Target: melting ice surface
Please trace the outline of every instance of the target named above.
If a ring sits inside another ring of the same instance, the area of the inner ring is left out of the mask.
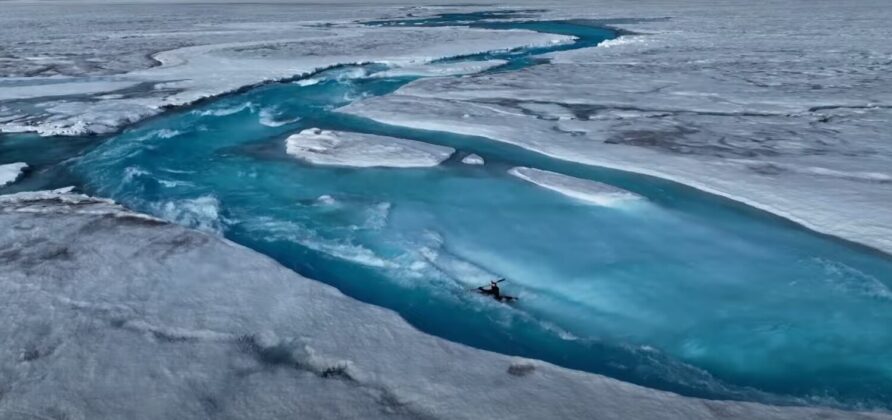
[[[271,256],[302,274],[334,285],[353,297],[393,309],[424,331],[481,348],[540,359],[686,395],[786,403],[813,402],[836,405],[892,408],[892,291],[889,286],[892,263],[888,257],[806,231],[774,217],[662,180],[561,161],[488,139],[386,126],[332,111],[360,97],[390,93],[412,78],[374,77],[382,66],[333,68],[306,81],[268,85],[148,121],[108,140],[68,166],[87,192],[112,198],[132,208],[217,233]],[[457,154],[433,168],[352,168],[310,165],[284,153],[287,136],[312,127],[396,137],[454,148]],[[604,183],[644,197],[636,206],[592,205],[508,174],[513,167],[526,167]],[[581,34],[578,46],[590,46],[612,35],[608,31],[569,23],[501,23],[487,24]],[[509,278],[504,291],[521,298],[516,305],[503,305],[468,291],[497,275]],[[504,59],[509,64],[489,71],[507,71],[533,64],[538,50],[485,54],[464,59]],[[462,158],[472,153],[484,159],[485,165],[462,165]]]

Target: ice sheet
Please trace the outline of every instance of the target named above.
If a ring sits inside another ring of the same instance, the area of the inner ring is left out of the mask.
[[[286,143],[286,153],[313,164],[361,167],[428,167],[438,165],[454,153],[454,149],[405,139],[357,133],[329,131],[315,128],[304,130],[287,138]]]
[[[545,418],[753,419],[836,418],[885,419],[889,415],[694,399],[639,387],[600,376],[559,368],[546,363],[480,351],[420,333],[394,313],[347,298],[333,288],[299,276],[263,256],[226,240],[129,212],[111,202],[65,192],[39,192],[0,197],[0,246],[8,262],[0,274],[0,314],[6,322],[0,323],[0,365],[5,381],[0,411],[13,418],[164,418],[196,419],[208,417],[270,419],[297,415],[320,418]]]

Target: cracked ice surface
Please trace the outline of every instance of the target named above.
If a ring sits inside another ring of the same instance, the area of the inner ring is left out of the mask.
[[[76,135],[112,132],[124,126],[156,114],[166,107],[183,105],[264,82],[290,78],[340,64],[379,62],[405,68],[403,72],[456,74],[475,70],[438,65],[426,70],[423,65],[440,58],[528,46],[539,46],[571,41],[570,37],[517,30],[499,31],[455,27],[443,28],[378,28],[352,23],[351,18],[382,16],[394,10],[344,7],[321,8],[304,5],[256,5],[246,12],[244,5],[219,5],[211,8],[192,5],[105,5],[101,11],[88,4],[60,6],[49,13],[42,4],[4,4],[4,15],[0,17],[0,38],[14,46],[0,56],[0,132],[35,132],[45,135]],[[132,12],[137,9],[144,13],[142,21],[132,24]],[[33,25],[44,25],[53,29],[34,33]],[[475,65],[480,69],[498,64],[484,61]]]
[[[411,140],[367,134],[322,130],[315,128],[305,130],[286,138],[286,153],[313,164],[360,167],[429,167],[438,165],[447,159],[454,153],[454,149]]]
[[[597,15],[601,22],[640,33],[609,41],[598,47],[552,54],[553,62],[514,72],[416,81],[385,97],[370,98],[346,107],[344,111],[392,124],[482,136],[532,149],[558,158],[633,171],[671,179],[781,215],[811,228],[892,253],[892,137],[889,130],[892,114],[892,30],[888,24],[892,10],[879,0],[846,5],[823,1],[781,3],[755,8],[743,2],[649,2],[632,6],[609,2],[595,10],[555,7],[548,17]]]
[[[547,418],[752,419],[836,418],[887,419],[889,415],[694,399],[648,389],[596,375],[560,368],[549,364],[477,350],[418,332],[393,312],[349,299],[333,288],[295,274],[266,257],[223,239],[128,211],[110,201],[61,191],[0,196],[0,310],[0,369],[3,373],[0,417],[11,419],[42,418],[131,419],[276,418],[298,417],[317,418]]]

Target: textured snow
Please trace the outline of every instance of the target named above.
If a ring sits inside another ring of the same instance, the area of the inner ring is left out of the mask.
[[[96,10],[96,5],[85,4],[60,6],[35,4],[4,4],[4,16],[0,17],[0,38],[14,46],[5,57],[0,56],[0,132],[35,132],[45,135],[77,135],[113,132],[128,124],[157,114],[167,107],[184,105],[260,83],[296,77],[341,64],[376,62],[398,67],[397,74],[461,74],[491,68],[496,62],[482,62],[465,66],[438,64],[424,66],[437,59],[483,52],[572,41],[571,37],[525,31],[500,31],[455,27],[433,28],[370,27],[354,23],[350,18],[373,18],[393,12],[396,8],[331,7],[323,8],[307,5],[257,5],[247,12],[245,5],[219,5],[212,8],[193,5],[107,5],[104,10]],[[35,25],[62,25],[50,31],[33,32],[26,28]],[[140,24],[131,24],[134,9],[144,13]],[[93,33],[95,22],[101,23],[102,32]]]
[[[0,164],[0,187],[10,184],[18,180],[28,166],[25,162],[17,162],[16,163]]]
[[[589,180],[577,178],[553,172],[533,168],[521,167],[516,167],[509,170],[509,174],[524,180],[575,199],[600,206],[615,207],[642,200],[641,196],[631,192],[605,184]]]
[[[888,129],[892,116],[892,26],[892,10],[883,2],[778,2],[756,7],[744,2],[609,2],[596,8],[566,5],[545,13],[552,18],[592,16],[598,22],[637,32],[592,48],[550,54],[554,62],[514,72],[415,81],[389,96],[370,98],[346,107],[344,111],[395,125],[489,137],[567,160],[621,169],[671,179],[775,213],[817,231],[841,237],[892,253],[892,181],[892,135]]]
[[[58,191],[0,196],[0,257],[5,262],[0,274],[0,338],[0,370],[4,372],[0,416],[12,419],[45,418],[93,419],[316,418],[513,418],[700,419],[891,418],[886,414],[841,412],[825,409],[768,406],[752,403],[711,401],[682,397],[544,363],[477,350],[418,332],[393,312],[349,299],[333,288],[299,276],[266,257],[217,237],[130,212],[109,201]]]
[[[313,164],[361,167],[429,167],[438,165],[447,159],[454,153],[454,149],[411,140],[367,134],[324,130],[312,128],[290,136],[286,140],[286,153]]]

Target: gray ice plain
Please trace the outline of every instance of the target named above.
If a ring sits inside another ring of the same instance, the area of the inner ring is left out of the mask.
[[[480,6],[450,7],[369,6],[127,5],[8,2],[0,3],[0,130],[7,133],[31,132],[46,136],[111,133],[172,108],[270,81],[289,79],[338,64],[377,62],[393,66],[389,75],[467,76],[418,80],[391,94],[355,102],[340,111],[395,125],[483,136],[565,159],[667,178],[777,214],[812,229],[886,252],[892,251],[892,141],[890,137],[892,8],[877,0],[844,5],[827,2],[774,3],[758,8],[744,2],[539,3],[541,18],[587,18],[629,32],[595,48],[553,54],[549,63],[517,71],[475,75],[502,63],[484,60],[467,65],[429,64],[436,59],[491,50],[569,42],[568,37],[530,32],[454,28],[368,28],[355,20],[493,8]],[[479,350],[421,333],[394,313],[344,296],[333,288],[295,274],[265,256],[221,238],[132,212],[110,201],[63,190],[0,196],[0,338],[0,419],[229,418],[519,418],[689,419],[892,418],[889,414],[690,398],[531,360]],[[454,153],[451,149],[376,136],[310,130],[294,134],[287,142],[291,156],[324,166],[436,166]],[[536,185],[597,205],[644,201],[630,192],[529,168],[513,168],[510,173]],[[0,155],[0,187],[21,180],[28,162],[8,162]],[[380,155],[354,148],[358,141],[372,141]],[[461,160],[470,165],[485,164],[478,155]]]

